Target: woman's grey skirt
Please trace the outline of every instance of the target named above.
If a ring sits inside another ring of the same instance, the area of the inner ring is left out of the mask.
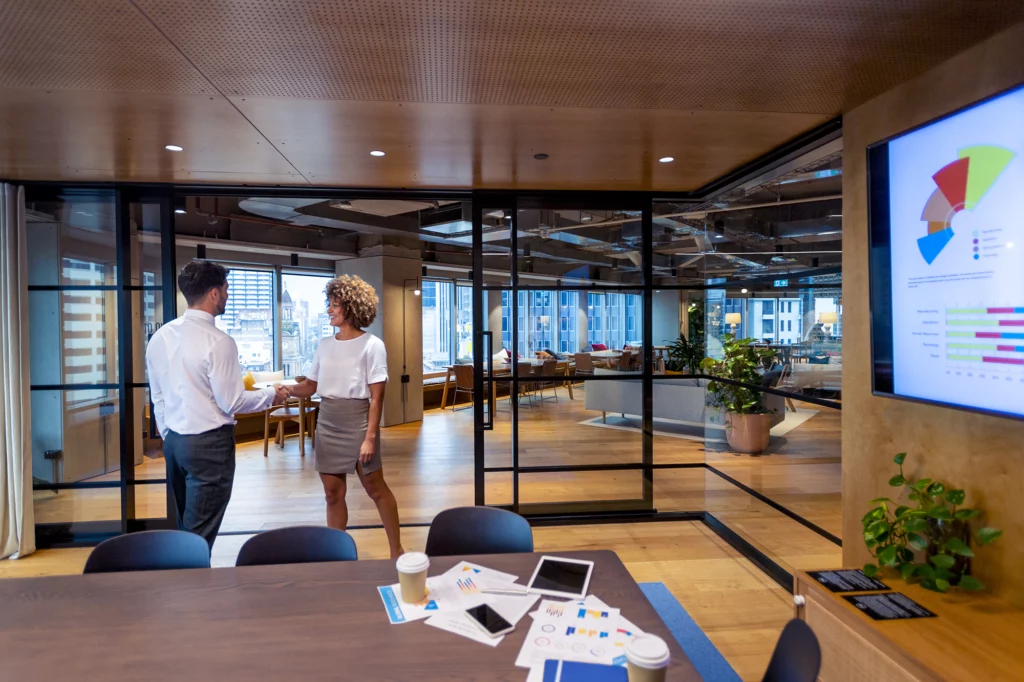
[[[322,399],[317,420],[314,454],[314,467],[317,472],[328,474],[348,474],[355,473],[359,457],[359,451],[367,432],[370,399]],[[378,436],[374,454],[370,461],[360,465],[362,472],[367,473],[379,470],[381,466],[380,438]]]

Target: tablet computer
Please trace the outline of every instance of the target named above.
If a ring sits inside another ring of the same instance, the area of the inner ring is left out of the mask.
[[[573,599],[581,599],[586,596],[594,565],[592,561],[554,557],[550,556],[542,556],[527,586],[530,593]]]

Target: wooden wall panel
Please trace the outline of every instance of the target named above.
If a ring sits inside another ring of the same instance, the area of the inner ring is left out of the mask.
[[[974,565],[976,574],[997,593],[1018,604],[1024,604],[1024,438],[1024,422],[871,396],[866,163],[866,145],[1015,85],[1024,82],[1024,23],[1019,23],[923,75],[851,111],[844,119],[844,329],[843,514],[844,564],[857,566],[869,558],[860,536],[860,522],[868,500],[887,493],[886,480],[894,473],[891,459],[896,452],[909,451],[910,474],[945,480],[966,489],[968,500],[989,511],[987,523],[1005,530],[1004,539],[980,551]]]

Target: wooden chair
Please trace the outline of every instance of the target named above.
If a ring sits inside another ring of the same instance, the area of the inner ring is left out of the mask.
[[[466,407],[471,407],[474,396],[474,367],[471,365],[454,365],[453,369],[456,381],[455,393],[453,401],[453,411],[458,410],[457,406],[458,396],[460,392],[469,394],[471,403]]]
[[[561,383],[557,381],[553,380],[540,381],[535,383],[536,392],[538,395],[537,399],[542,402],[551,398],[544,398],[544,389],[551,389],[553,392],[553,398],[557,402],[558,398],[557,393],[557,386]],[[557,376],[557,370],[558,360],[553,358],[545,360],[540,370],[539,375],[544,378]]]
[[[631,366],[632,351],[624,349],[619,359],[618,370],[621,371],[629,371]]]
[[[593,359],[589,353],[577,353],[574,355],[575,363],[575,376],[592,376],[596,374],[596,368]]]
[[[277,424],[277,430],[274,443],[283,449],[286,436],[284,426],[290,422],[295,422],[299,425],[300,455],[305,456],[304,442],[309,423],[315,416],[317,408],[308,399],[290,398],[282,405],[271,407],[264,414],[265,423],[264,442],[264,456],[268,457],[270,426],[273,422]],[[315,448],[315,427],[311,432],[311,443]]]

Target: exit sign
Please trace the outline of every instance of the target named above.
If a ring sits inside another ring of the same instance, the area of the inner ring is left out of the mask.
[[[789,283],[789,279],[778,279],[774,281],[774,287],[778,288],[783,287],[788,287]]]

